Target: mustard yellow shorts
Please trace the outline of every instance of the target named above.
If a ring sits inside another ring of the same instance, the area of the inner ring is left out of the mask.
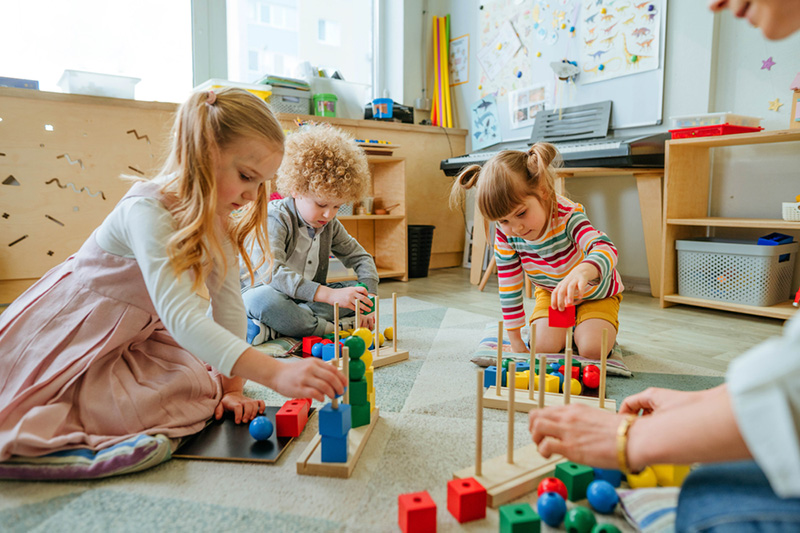
[[[618,294],[611,297],[599,300],[588,300],[584,301],[577,306],[576,313],[576,326],[585,320],[598,318],[606,321],[612,324],[618,332],[619,328],[619,321],[618,319],[619,307],[622,300],[622,294]],[[551,292],[537,287],[534,294],[535,300],[534,310],[529,320],[531,322],[540,318],[544,318],[548,317],[548,311],[551,301]]]

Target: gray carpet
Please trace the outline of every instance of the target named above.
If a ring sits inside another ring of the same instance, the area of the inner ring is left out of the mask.
[[[315,416],[303,434],[275,465],[174,460],[146,472],[99,481],[53,482],[0,482],[0,531],[127,531],[162,530],[193,531],[261,530],[277,532],[397,531],[397,494],[428,490],[438,506],[438,531],[498,531],[498,512],[489,509],[485,520],[460,526],[446,510],[446,484],[454,471],[474,463],[475,367],[469,360],[491,318],[404,297],[398,300],[400,345],[411,352],[411,361],[378,369],[374,377],[381,417],[350,480],[297,476],[294,463],[318,429]],[[689,376],[691,366],[672,373],[647,373],[646,355],[630,354],[635,378],[608,377],[608,394],[618,401],[649,386],[664,386],[688,390],[707,388],[722,382],[718,376]],[[484,459],[505,454],[507,421],[504,411],[484,410]],[[284,399],[266,388],[249,384],[246,392],[278,406]],[[528,443],[526,415],[518,413],[515,437],[518,447]],[[630,530],[619,515],[599,518]],[[390,325],[391,315],[383,312],[381,324]],[[535,493],[519,500],[535,503]]]

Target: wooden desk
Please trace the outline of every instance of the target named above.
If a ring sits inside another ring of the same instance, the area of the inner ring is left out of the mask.
[[[661,282],[661,250],[663,215],[663,188],[664,168],[586,168],[564,168],[559,170],[555,186],[557,194],[564,190],[564,183],[567,178],[630,175],[636,179],[640,205],[651,291],[652,296],[660,298]],[[476,286],[480,283],[483,258],[487,241],[486,232],[473,231],[473,244],[471,260],[470,283]],[[484,219],[476,204],[474,216],[474,228],[484,227]]]

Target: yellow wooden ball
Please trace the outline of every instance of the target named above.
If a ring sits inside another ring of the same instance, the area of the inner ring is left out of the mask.
[[[657,486],[657,478],[654,470],[648,466],[638,474],[627,474],[627,480],[630,487],[635,489],[640,488],[651,488]]]
[[[373,338],[372,332],[366,328],[359,328],[354,330],[352,334],[361,338],[364,342],[366,347],[372,346]]]
[[[582,386],[579,380],[572,378],[571,381],[571,386],[570,391],[571,395],[577,395],[581,394],[582,390]]]
[[[383,334],[379,332],[378,334],[379,336],[379,345],[382,346],[385,344],[386,339],[384,335],[385,334]]]
[[[391,327],[387,327],[384,331],[385,339],[389,340],[393,340],[393,328]]]
[[[366,368],[368,369],[372,366],[373,362],[373,355],[371,351],[369,350],[365,350],[364,354],[361,356],[360,360],[364,363]]]

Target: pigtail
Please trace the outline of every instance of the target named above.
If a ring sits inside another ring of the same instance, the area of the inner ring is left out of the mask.
[[[449,205],[451,209],[462,208],[466,191],[476,186],[481,172],[481,166],[474,164],[463,169],[453,182],[449,197]]]
[[[542,196],[541,201],[550,206],[550,216],[556,216],[558,201],[555,189],[556,169],[562,166],[561,157],[556,147],[549,143],[540,142],[532,145],[528,150],[526,164],[531,188],[540,192]],[[562,196],[566,194],[563,190]]]

